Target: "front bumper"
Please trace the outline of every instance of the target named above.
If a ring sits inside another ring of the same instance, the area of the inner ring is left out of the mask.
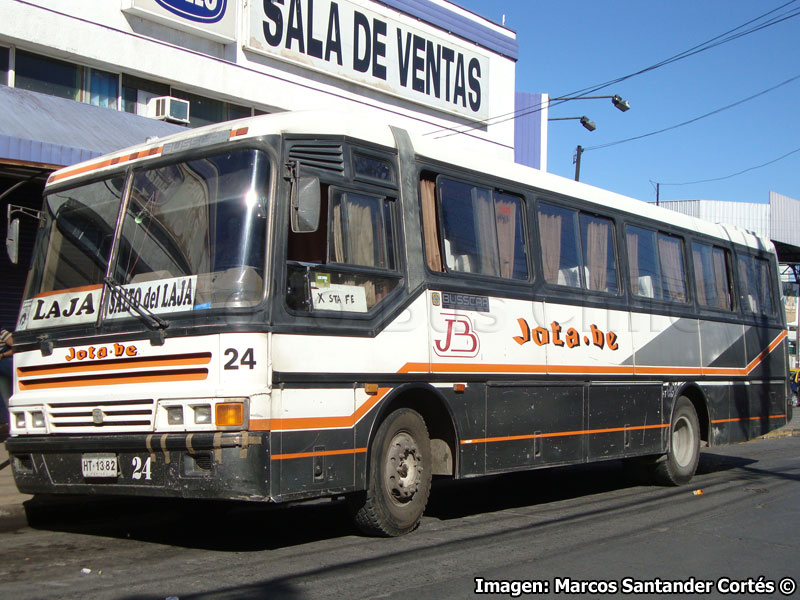
[[[21,492],[28,493],[119,495],[267,501],[271,499],[269,485],[269,434],[245,432],[199,432],[191,434],[129,434],[78,436],[23,436],[9,438],[6,443],[16,484]],[[118,466],[117,474],[107,477],[83,477],[81,463],[84,455],[116,455]]]

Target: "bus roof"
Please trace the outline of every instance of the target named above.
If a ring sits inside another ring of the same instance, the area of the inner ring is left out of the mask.
[[[364,140],[387,147],[395,148],[396,144],[389,122],[384,119],[376,119],[350,113],[333,113],[329,111],[298,111],[256,116],[202,127],[160,138],[148,139],[145,143],[60,169],[51,174],[48,185],[74,180],[161,156],[165,148],[190,148],[209,143],[280,134],[340,136]],[[716,224],[580,182],[487,155],[484,143],[471,137],[455,134],[445,137],[409,132],[415,152],[419,156],[446,163],[455,163],[460,168],[480,172],[542,190],[543,194],[550,193],[572,197],[603,206],[609,206],[627,212],[751,247],[775,252],[771,243],[753,233],[731,225]]]

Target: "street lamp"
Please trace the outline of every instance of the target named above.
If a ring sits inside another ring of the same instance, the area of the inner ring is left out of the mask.
[[[630,109],[630,103],[622,98],[618,95],[610,95],[606,96],[588,96],[564,97],[550,98],[550,102],[557,101],[581,100],[590,99],[611,99],[613,105],[622,112],[625,112]]]
[[[589,131],[594,131],[596,128],[596,124],[586,116],[582,116],[580,117],[569,117],[553,118],[549,118],[548,121],[573,120],[580,120],[581,125]]]
[[[573,100],[604,99],[611,99],[613,106],[622,112],[627,112],[630,108],[630,103],[618,95],[599,96],[578,96],[550,98],[550,102],[557,101],[563,102]],[[578,145],[573,160],[575,164],[575,180],[579,182],[581,159],[584,148],[580,145]],[[580,118],[582,125],[590,131],[594,131],[597,126],[585,116]],[[568,117],[563,120],[574,118],[576,119],[579,117]],[[547,119],[550,120],[562,120],[558,118]]]

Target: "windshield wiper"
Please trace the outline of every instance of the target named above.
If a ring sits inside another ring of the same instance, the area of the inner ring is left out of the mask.
[[[132,293],[117,282],[111,277],[105,277],[104,281],[115,294],[125,302],[128,312],[135,316],[139,316],[148,327],[155,330],[159,330],[166,329],[169,325],[168,321],[159,317],[150,310],[137,304],[133,298]]]

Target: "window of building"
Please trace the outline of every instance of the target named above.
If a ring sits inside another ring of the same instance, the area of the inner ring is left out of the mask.
[[[729,310],[733,308],[731,288],[731,279],[729,267],[730,262],[727,251],[721,248],[707,244],[695,242],[692,246],[692,251],[697,299],[700,305],[708,307]]]
[[[108,108],[117,109],[118,75],[100,70],[73,64],[68,62],[23,51],[18,49],[15,54],[15,87]]]
[[[775,304],[770,273],[770,266],[769,261],[747,255],[738,255],[738,270],[740,299],[745,311],[752,314],[769,315],[775,315]]]
[[[489,188],[440,177],[438,182],[439,200],[439,215],[444,263],[448,271],[453,271],[524,280],[528,278],[527,256],[523,223],[525,219],[521,198]],[[429,265],[435,270],[441,270],[441,254],[437,247],[434,253],[430,239],[433,235],[432,226],[436,221],[431,200],[432,182],[422,181],[423,202],[426,221],[426,247],[429,254]]]
[[[0,47],[0,85],[8,85],[9,56],[10,54],[9,48]]]
[[[630,280],[633,294],[637,296],[683,302],[688,301],[683,244],[683,240],[675,236],[635,226],[628,226],[626,230],[626,239]]]
[[[189,127],[193,128],[215,123],[251,116],[252,112],[250,107],[238,105],[174,89],[172,89],[171,94],[172,96],[190,101],[190,120]]]
[[[170,87],[168,84],[156,82],[140,78],[125,74],[122,74],[122,110],[130,113],[147,116],[147,103],[151,98],[170,95]]]

